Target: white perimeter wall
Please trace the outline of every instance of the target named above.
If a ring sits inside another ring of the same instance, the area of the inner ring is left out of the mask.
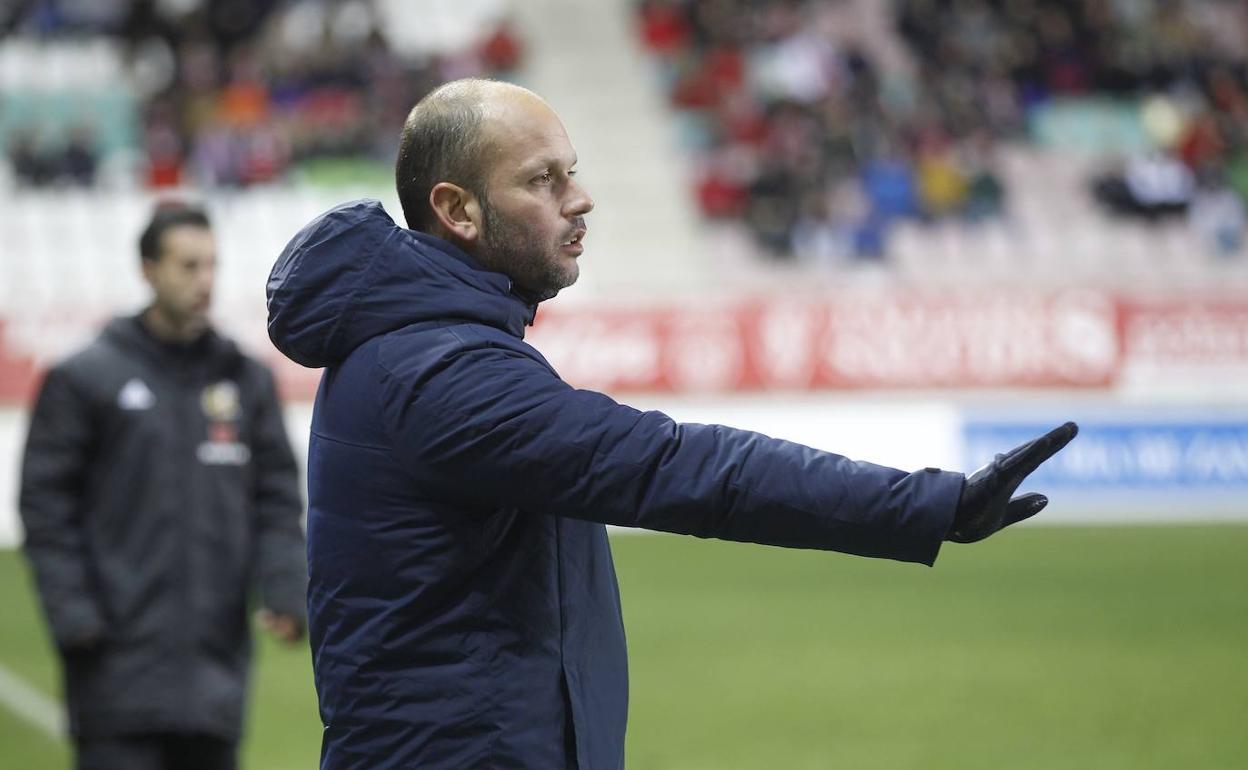
[[[963,420],[987,408],[999,414],[1038,418],[1043,425],[1056,424],[1066,417],[1118,413],[1123,405],[1107,398],[996,394],[975,399],[974,405],[945,395],[918,395],[774,394],[701,397],[642,396],[626,398],[626,402],[639,408],[661,410],[680,422],[719,423],[756,431],[863,460],[909,470],[932,466],[965,472]],[[1127,490],[1100,497],[1068,493],[1052,494],[1053,502],[1036,523],[1173,521],[1248,519],[1248,501],[1236,487],[1225,493],[1160,496],[1146,490]],[[18,475],[27,422],[25,409],[0,409],[0,547],[16,546],[21,536],[17,512]],[[301,468],[305,467],[312,404],[300,403],[287,407],[287,425]],[[1248,417],[1243,408],[1224,409],[1198,408],[1193,419],[1243,423]],[[1150,422],[1154,415],[1173,415],[1177,408],[1192,413],[1193,408],[1169,406],[1132,411],[1131,420]]]

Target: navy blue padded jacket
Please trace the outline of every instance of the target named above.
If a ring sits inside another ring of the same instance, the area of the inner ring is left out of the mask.
[[[628,687],[625,634],[606,524],[792,547],[822,549],[931,564],[952,521],[964,476],[933,470],[906,473],[721,425],[678,424],[662,413],[639,411],[567,383],[523,337],[536,312],[503,275],[481,269],[468,255],[441,239],[397,226],[377,201],[357,201],[331,210],[300,231],[278,259],[268,284],[270,338],[284,354],[303,365],[326,368],[315,403],[309,459],[309,617],[317,693],[324,726],[322,768],[511,768],[605,770],[623,768]]]

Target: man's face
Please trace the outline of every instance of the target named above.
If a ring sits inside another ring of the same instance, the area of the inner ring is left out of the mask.
[[[214,280],[216,247],[214,237],[209,229],[195,225],[177,225],[166,230],[161,238],[159,255],[156,260],[143,260],[143,271],[145,279],[154,292],[154,306],[168,321],[178,326],[206,325]]]
[[[493,153],[486,177],[486,190],[481,197],[481,233],[475,253],[486,268],[507,274],[517,285],[544,299],[573,284],[580,273],[577,258],[584,250],[581,241],[586,231],[584,216],[593,208],[593,200],[574,179],[576,155],[563,126],[553,111],[531,95],[521,94],[507,101],[491,119]]]

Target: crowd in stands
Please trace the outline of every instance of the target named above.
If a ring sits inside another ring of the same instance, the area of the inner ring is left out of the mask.
[[[1033,111],[1062,98],[1167,99],[1173,120],[1152,137],[1156,152],[1139,162],[1175,164],[1191,177],[1191,196],[1164,211],[1186,211],[1201,191],[1217,196],[1216,219],[1227,225],[1248,195],[1248,169],[1244,131],[1248,124],[1248,84],[1244,40],[1248,40],[1248,4],[1232,0],[895,0],[893,36],[905,42],[906,62],[884,64],[879,42],[860,32],[861,3],[790,0],[640,0],[639,27],[644,44],[654,54],[698,160],[696,195],[706,217],[744,221],[767,252],[776,255],[877,257],[885,253],[889,227],[899,219],[983,221],[1008,212],[1008,186],[995,161],[1002,142],[1027,141]],[[1158,179],[1126,167],[1095,185],[1099,198],[1115,211],[1156,213],[1130,198],[1139,178]]]
[[[83,126],[70,131],[63,142],[53,143],[43,141],[32,131],[18,131],[10,140],[9,157],[13,175],[20,186],[33,188],[50,187],[89,187],[94,186],[99,159],[90,131]]]
[[[397,50],[377,1],[361,0],[328,3],[302,0],[265,0],[249,2],[186,0],[176,3],[141,0],[95,3],[41,1],[27,2],[21,18],[6,21],[15,32],[47,39],[86,34],[113,36],[124,45],[133,87],[139,95],[137,174],[147,186],[248,186],[292,178],[342,180],[391,168],[399,130],[408,109],[425,93],[446,79],[469,75],[508,77],[524,56],[521,43],[506,21],[483,31],[477,40],[463,50],[410,53]],[[32,137],[40,128],[33,125],[9,142],[9,158],[19,181],[28,184],[92,183],[83,156],[93,154],[88,142],[42,148]]]
[[[1248,4],[1236,0],[1134,0],[905,0],[899,3],[899,29],[917,57],[920,89],[934,96],[954,133],[987,124],[998,134],[1016,131],[1018,116],[1057,97],[1106,97],[1137,100],[1143,130],[1148,134],[1151,150],[1122,159],[1120,168],[1091,181],[1095,196],[1111,213],[1151,220],[1191,213],[1196,226],[1212,229],[1211,235],[1228,252],[1238,251],[1244,227],[1244,207],[1248,194]],[[1003,114],[993,109],[995,93],[1005,93],[1014,107]]]

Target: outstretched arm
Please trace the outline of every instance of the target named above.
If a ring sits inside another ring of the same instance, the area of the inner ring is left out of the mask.
[[[424,489],[459,499],[466,493],[481,504],[699,536],[932,563],[951,524],[964,476],[936,470],[911,473],[862,462],[755,433],[717,425],[678,424],[659,412],[640,412],[595,392],[573,389],[537,360],[513,350],[485,346],[464,350],[459,342],[448,342],[446,357],[421,356],[438,364],[418,371],[404,371],[401,355],[384,378],[387,392],[383,406],[396,454]]]

